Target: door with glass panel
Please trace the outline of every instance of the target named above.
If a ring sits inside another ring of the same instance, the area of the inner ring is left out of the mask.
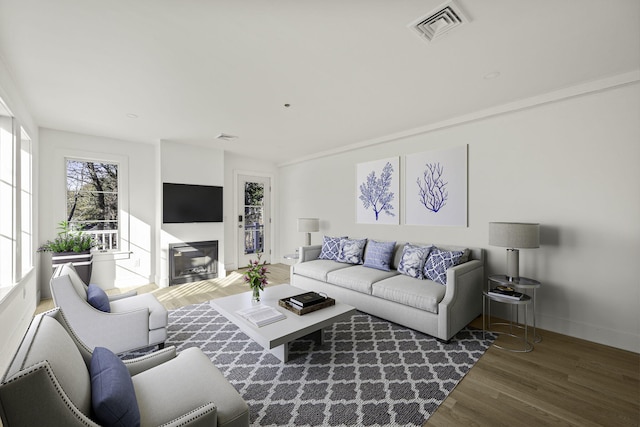
[[[271,221],[270,214],[270,179],[265,177],[238,175],[238,240],[238,269],[247,266],[250,260],[256,260],[258,255],[261,254],[261,261],[270,262],[270,225]]]

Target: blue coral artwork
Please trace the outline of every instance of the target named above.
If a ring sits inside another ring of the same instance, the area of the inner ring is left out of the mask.
[[[405,220],[407,225],[460,226],[467,227],[467,145],[446,149],[429,151],[407,155],[405,161]]]
[[[399,181],[398,177],[399,169],[399,157],[357,164],[356,208],[357,223],[380,224],[399,224]]]

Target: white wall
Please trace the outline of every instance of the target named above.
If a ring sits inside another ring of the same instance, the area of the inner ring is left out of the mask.
[[[161,164],[160,168],[161,178],[158,182],[158,203],[156,213],[161,214],[162,202],[160,190],[162,182],[189,184],[224,186],[223,193],[228,191],[224,181],[224,151],[217,149],[165,141],[161,141]],[[224,277],[226,273],[224,267],[225,263],[224,256],[225,240],[224,223],[190,223],[188,224],[162,224],[162,232],[160,236],[160,268],[158,285],[163,286],[168,285],[168,244],[178,242],[187,242],[217,240],[219,251],[218,276]]]
[[[65,157],[71,155],[84,156],[120,162],[119,173],[123,179],[120,219],[123,223],[123,229],[129,229],[129,234],[123,233],[120,254],[94,254],[92,281],[105,288],[133,286],[154,282],[156,266],[156,252],[155,241],[157,225],[155,211],[156,199],[154,190],[157,182],[157,170],[155,162],[157,147],[153,145],[41,128],[40,134],[41,142],[40,156],[42,160],[40,164],[40,190],[38,194],[40,203],[40,243],[55,237],[57,224],[66,217],[65,195]],[[40,286],[43,298],[50,298],[48,282],[51,274],[50,254],[40,254]]]
[[[497,221],[539,222],[541,226],[541,248],[520,251],[520,274],[543,282],[537,306],[538,327],[640,353],[640,299],[637,263],[640,258],[640,135],[640,84],[636,82],[619,87],[605,89],[439,129],[301,163],[283,166],[280,171],[280,199],[281,253],[293,250],[303,242],[294,225],[297,217],[312,216],[321,218],[321,232],[312,234],[312,244],[320,244],[323,235],[343,235],[391,240],[451,244],[484,247],[487,252],[486,274],[505,273],[506,249],[488,246],[488,222]],[[405,154],[468,144],[468,227],[430,227],[355,224],[356,182],[356,163],[401,155],[401,171]]]

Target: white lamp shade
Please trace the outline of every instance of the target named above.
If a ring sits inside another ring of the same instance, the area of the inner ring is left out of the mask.
[[[297,227],[299,232],[315,232],[319,231],[319,218],[298,218],[297,223]]]
[[[498,246],[510,248],[539,248],[539,224],[535,223],[522,223],[500,222],[491,222],[489,225],[489,244],[493,246]]]

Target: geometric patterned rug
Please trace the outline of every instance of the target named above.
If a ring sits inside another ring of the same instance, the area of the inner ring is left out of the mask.
[[[253,341],[206,302],[170,311],[167,345],[175,345],[178,352],[193,346],[201,348],[250,406],[252,426],[389,426],[422,425],[437,408],[493,342],[494,336],[488,332],[483,340],[482,331],[465,328],[448,343],[441,342],[432,337],[367,314],[358,312],[349,320],[337,323],[325,331],[324,344],[319,346],[314,339],[300,339],[290,344],[289,361],[285,364]]]

